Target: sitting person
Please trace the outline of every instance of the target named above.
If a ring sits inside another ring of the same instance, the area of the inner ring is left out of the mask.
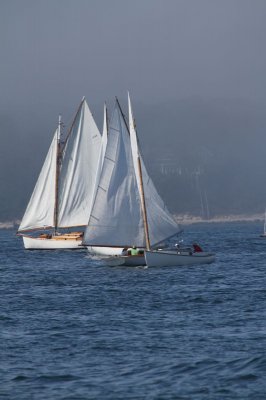
[[[133,248],[128,249],[128,254],[130,254],[134,256],[138,255],[139,254],[139,250],[137,249],[135,245],[133,246],[131,247]]]
[[[128,255],[128,248],[123,248],[122,253],[121,253],[123,256]]]
[[[193,246],[194,252],[202,252],[203,250],[202,249],[198,244],[194,243]]]

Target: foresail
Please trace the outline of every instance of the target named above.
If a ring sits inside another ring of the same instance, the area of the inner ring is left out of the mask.
[[[143,180],[144,192],[146,203],[146,208],[149,231],[149,236],[151,247],[173,236],[181,231],[179,226],[167,208],[165,204],[160,196],[157,191],[151,179],[148,174],[145,166],[141,157],[142,169],[142,174]]]
[[[102,169],[105,155],[107,143],[108,127],[107,115],[107,111],[106,104],[104,104],[104,115],[103,128],[102,137],[100,154],[99,161],[99,166],[97,174],[96,182],[97,182],[95,190],[95,195],[99,181],[101,174]]]
[[[108,126],[107,109],[106,104],[104,104],[104,120],[103,125],[102,142],[102,154],[101,167],[103,164],[103,162],[106,149],[107,143],[108,130]]]
[[[98,171],[100,167],[100,157],[102,145],[102,138],[87,104],[84,98],[74,121],[62,154],[60,175],[59,180],[59,187],[58,226],[63,227],[87,225],[95,195],[99,175]]]
[[[179,227],[165,205],[158,193],[151,179],[148,174],[144,163],[139,151],[137,137],[131,104],[130,98],[128,94],[129,118],[129,122],[130,136],[132,152],[139,190],[140,190],[140,183],[137,158],[139,156],[141,164],[143,184],[146,208],[150,245],[153,246],[172,236],[180,231]]]
[[[135,245],[141,247],[145,247],[143,223],[141,212],[141,205],[134,168],[130,143],[129,133],[118,102],[116,102],[108,132],[108,138],[107,145],[102,172],[96,195],[95,201],[85,234],[84,240],[84,244],[99,246],[130,246]]]
[[[35,187],[20,225],[18,232],[23,231],[27,231],[35,229],[41,229],[47,227],[52,227],[54,223],[55,188],[56,161],[57,143],[57,130],[56,130],[44,163],[37,181]]]

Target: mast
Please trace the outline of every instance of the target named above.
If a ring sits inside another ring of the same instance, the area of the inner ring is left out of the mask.
[[[138,162],[138,168],[140,183],[140,193],[141,197],[142,211],[144,224],[144,228],[146,244],[147,250],[150,250],[150,243],[148,226],[147,217],[146,207],[144,191],[143,185],[142,172],[141,163],[139,155],[138,156],[137,160]]]
[[[69,129],[63,144],[62,145],[61,153],[63,153],[63,151],[71,134],[73,127],[76,121],[78,115],[84,102],[85,102],[85,96],[83,96],[83,97],[74,117],[71,125]]]
[[[104,122],[106,126],[106,131],[108,136],[109,125],[108,120],[108,114],[106,102],[104,104],[105,117]]]
[[[137,158],[138,166],[138,170],[140,182],[140,192],[141,202],[144,227],[145,238],[147,250],[150,250],[150,243],[148,226],[147,217],[146,207],[144,191],[143,184],[142,171],[140,158],[138,152]],[[130,130],[127,123],[119,102],[117,98],[116,99],[117,103],[119,107],[121,114],[123,118],[129,134],[130,136]],[[138,141],[137,135],[135,127],[135,123],[132,115],[132,123],[134,124],[134,128],[136,136],[136,140]]]
[[[58,202],[59,198],[58,194],[59,188],[59,182],[60,162],[60,146],[61,126],[62,124],[61,119],[61,115],[59,115],[58,125],[57,134],[56,140],[57,140],[56,160],[56,165],[55,184],[55,197],[54,216],[54,233],[56,234],[58,227]]]
[[[140,191],[141,203],[142,213],[144,225],[144,229],[146,245],[147,250],[150,250],[150,242],[148,224],[147,218],[147,214],[145,198],[143,182],[142,170],[140,157],[139,153],[138,138],[136,130],[136,126],[134,118],[132,113],[130,97],[128,92],[129,116],[129,122],[133,129],[134,135],[136,139],[137,149],[137,161],[139,178],[140,186]],[[130,131],[129,129],[129,133],[130,135]]]
[[[57,134],[56,138],[57,142],[56,157],[56,164],[55,185],[55,195],[54,216],[54,234],[56,234],[58,227],[59,202],[59,180],[60,170],[61,156],[63,152],[70,135],[78,114],[85,100],[85,95],[82,99],[74,118],[72,123],[65,140],[61,147],[60,145],[61,131],[62,124],[61,115],[59,115]]]

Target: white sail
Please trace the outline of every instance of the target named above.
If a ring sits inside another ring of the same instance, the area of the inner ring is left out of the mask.
[[[103,164],[103,162],[106,149],[107,144],[108,126],[107,109],[106,104],[104,104],[104,120],[103,125],[102,142],[102,154],[101,167]]]
[[[69,227],[74,226],[87,225],[95,195],[95,189],[97,182],[100,155],[102,144],[102,139],[85,99],[84,99],[76,117],[62,153],[61,167],[59,181],[58,223],[58,227]]]
[[[57,227],[62,228],[67,227],[86,226],[88,221],[94,199],[102,165],[101,164],[101,155],[104,148],[101,135],[96,125],[85,99],[83,99],[74,120],[69,133],[64,144],[60,150],[60,159],[59,164],[57,158],[57,143],[59,134],[60,124],[55,134],[51,145],[37,182],[19,229],[19,232],[45,228],[46,227],[55,227],[55,214],[57,217]],[[55,212],[56,202],[56,175],[57,167],[59,168],[57,213]]]
[[[19,231],[26,231],[48,227],[52,227],[54,223],[55,189],[56,160],[57,146],[57,140],[58,130],[56,130],[44,163],[25,213],[20,224]]]
[[[129,118],[130,139],[135,170],[138,184],[139,192],[141,191],[138,167],[138,157],[140,158],[143,184],[147,218],[148,229],[150,245],[153,246],[174,235],[180,231],[179,227],[165,205],[158,193],[151,179],[148,174],[144,163],[138,148],[138,143],[134,120],[129,93],[128,96]]]
[[[103,128],[102,137],[100,154],[99,161],[99,165],[97,173],[95,188],[95,195],[99,181],[101,174],[103,164],[106,150],[107,142],[108,126],[107,115],[107,111],[106,104],[104,104],[104,113]]]
[[[144,232],[140,198],[135,174],[128,130],[119,106],[117,100],[116,102],[108,132],[108,138],[107,145],[102,172],[96,195],[95,201],[84,238],[84,244],[95,246],[128,246],[135,245],[141,247],[145,247]]]

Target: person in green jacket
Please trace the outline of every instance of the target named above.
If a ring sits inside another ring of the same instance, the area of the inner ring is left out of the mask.
[[[132,256],[137,255],[139,254],[139,250],[135,247],[137,246],[132,246],[132,248],[131,249],[127,249],[131,251],[131,255],[134,255]]]

